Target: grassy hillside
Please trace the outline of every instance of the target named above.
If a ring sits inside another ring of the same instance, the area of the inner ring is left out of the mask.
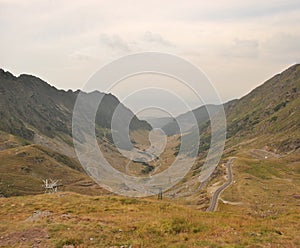
[[[271,204],[273,200],[280,205],[290,201],[291,205],[287,204],[283,211],[288,211],[289,207],[295,208],[298,204],[297,189],[299,192],[299,164],[295,163],[300,160],[299,146],[300,142],[300,101],[299,93],[300,87],[300,65],[294,65],[285,71],[273,77],[264,84],[257,88],[241,99],[229,102],[224,105],[227,118],[228,131],[225,150],[219,165],[205,186],[199,185],[198,177],[208,149],[210,144],[210,132],[209,123],[200,128],[201,134],[199,157],[192,169],[183,180],[167,193],[171,197],[175,197],[204,209],[207,205],[206,197],[211,195],[224,181],[226,171],[223,165],[230,156],[238,157],[237,164],[233,169],[236,177],[235,189],[240,192],[233,191],[232,196],[241,197],[237,202],[244,200],[247,211],[253,212],[254,210],[250,202],[255,199],[259,202],[265,202]],[[280,194],[276,193],[276,187],[284,189]],[[273,190],[260,190],[261,185]],[[237,208],[246,211],[241,205],[237,204]],[[231,188],[226,190],[224,194],[230,192]],[[244,194],[250,190],[250,194]]]
[[[40,130],[36,129],[35,139],[31,140],[21,135],[13,135],[7,132],[0,132],[0,196],[22,195],[18,197],[0,198],[0,247],[22,246],[52,247],[147,247],[300,247],[299,231],[300,227],[300,154],[299,150],[300,138],[299,128],[300,118],[299,100],[300,82],[300,66],[296,65],[274,77],[242,98],[224,105],[227,117],[228,133],[225,151],[219,165],[212,175],[210,181],[200,184],[198,178],[206,151],[210,142],[210,130],[206,115],[201,115],[205,120],[200,129],[202,133],[199,155],[191,170],[182,181],[163,195],[163,201],[150,198],[131,199],[110,195],[95,184],[85,174],[79,163],[73,159],[71,137],[66,132],[56,132],[56,137],[49,137]],[[97,130],[99,146],[107,159],[115,168],[128,174],[141,176],[158,173],[167,168],[174,160],[180,141],[178,135],[168,137],[166,148],[158,160],[148,163],[130,162],[120,154],[112,143],[110,130],[98,125]],[[211,196],[227,179],[225,163],[231,157],[236,157],[233,167],[233,182],[221,195],[216,213],[205,213]],[[43,194],[42,179],[50,178],[61,179],[64,185],[63,191],[55,194]],[[148,130],[131,132],[130,137],[135,145],[142,150],[149,148]],[[23,196],[27,194],[34,194],[34,196]]]
[[[256,218],[250,215],[241,214],[234,212],[225,212],[210,213],[200,212],[191,208],[169,202],[152,199],[130,199],[113,196],[90,197],[66,192],[56,194],[0,199],[1,208],[0,213],[1,222],[0,227],[0,243],[1,247],[21,246],[62,247],[66,245],[80,247],[295,247],[300,245],[300,241],[296,231],[299,227],[299,210],[292,209],[284,213],[279,213],[276,217]]]
[[[300,154],[291,154],[286,156],[278,157],[263,150],[254,150],[250,149],[239,153],[233,167],[234,175],[234,182],[222,195],[222,199],[229,202],[229,206],[226,204],[220,205],[220,211],[231,211],[248,214],[255,217],[260,218],[268,217],[276,219],[281,214],[285,214],[291,211],[300,211]]]
[[[43,183],[43,179],[55,179],[60,180],[63,185],[60,190],[71,190],[76,192],[95,195],[104,193],[105,191],[92,181],[85,173],[81,165],[74,159],[45,147],[39,145],[31,144],[24,140],[15,136],[0,132],[0,145],[2,148],[0,151],[0,159],[1,163],[0,170],[0,195],[5,196],[36,194],[44,193]]]
[[[237,151],[240,144],[246,143],[250,147],[262,148],[270,151],[287,153],[295,151],[300,148],[300,65],[296,64],[281,73],[276,75],[240,99],[234,100],[223,104],[226,115],[227,127],[227,132],[226,149],[231,150],[232,154]],[[176,118],[186,119],[186,122],[190,124],[189,117],[193,112],[198,122],[198,125],[201,136],[199,153],[202,157],[210,146],[211,139],[209,118],[205,106],[204,106],[182,115]],[[173,122],[163,127],[168,135],[175,133],[178,128],[177,123]],[[207,105],[217,113],[219,106]],[[187,135],[193,135],[192,133]]]
[[[229,109],[226,112],[228,127],[228,146],[252,139],[257,147],[267,146],[268,150],[286,152],[297,150],[300,146],[300,65],[294,65],[282,73],[275,76],[239,100]]]
[[[78,162],[73,148],[72,127],[72,112],[77,97],[80,91],[70,91],[59,90],[40,79],[30,75],[21,75],[17,77],[0,69],[0,170],[1,174],[0,181],[0,194],[6,196],[42,193],[42,179],[49,178],[60,179],[64,185],[65,190],[94,194],[103,192],[86,174]],[[89,93],[82,93],[85,104],[82,113],[89,115],[91,106],[95,105],[99,98],[103,97],[95,118],[97,136],[99,145],[110,162],[119,170],[123,170],[128,161],[117,150],[113,143],[111,131],[111,122],[114,111],[119,104],[121,114],[117,122],[118,128],[123,130],[124,124],[130,121],[130,131],[146,135],[152,127],[146,122],[140,120],[113,95],[96,91]],[[83,141],[86,134],[79,129]],[[82,123],[88,123],[82,115]]]

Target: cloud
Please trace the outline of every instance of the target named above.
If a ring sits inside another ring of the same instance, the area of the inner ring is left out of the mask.
[[[157,33],[153,33],[148,31],[142,35],[138,34],[126,40],[121,35],[113,34],[106,34],[102,33],[100,36],[100,42],[98,45],[99,51],[104,51],[106,55],[109,53],[118,55],[126,55],[124,54],[139,52],[152,50],[164,52],[172,52],[176,46],[174,44],[167,40],[161,35]]]
[[[36,75],[46,79],[60,88],[79,88],[91,74],[105,64],[127,53],[153,50],[181,55],[196,65],[204,69],[207,73],[226,94],[226,99],[240,96],[270,76],[293,63],[300,61],[300,31],[299,27],[300,17],[300,0],[272,1],[247,0],[243,1],[233,0],[206,1],[192,0],[188,2],[169,0],[135,1],[125,0],[99,1],[95,0],[77,1],[47,1],[29,0],[25,2],[20,0],[0,0],[0,27],[1,31],[0,48],[0,64],[15,74],[28,73]],[[242,78],[243,87],[234,87],[240,83]]]
[[[94,62],[98,60],[99,59],[95,57],[83,52],[77,51],[74,52],[70,54],[70,58],[81,62]]]
[[[171,47],[175,45],[173,44],[169,41],[165,39],[159,34],[150,32],[151,31],[148,31],[143,35],[142,40],[143,40],[150,43],[156,43],[164,46],[168,46]]]
[[[127,42],[123,40],[120,36],[114,34],[114,35],[101,34],[100,37],[100,42],[106,46],[112,49],[113,50],[115,50],[123,52],[131,52],[132,50],[129,46]]]

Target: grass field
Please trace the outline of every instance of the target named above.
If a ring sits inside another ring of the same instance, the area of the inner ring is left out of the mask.
[[[12,136],[3,138],[4,150],[0,151],[1,167],[0,189],[7,194],[15,195],[29,194],[31,189],[34,195],[0,198],[0,247],[300,247],[300,241],[300,171],[299,152],[281,155],[261,149],[254,149],[251,144],[240,144],[237,151],[227,151],[227,156],[232,155],[237,157],[233,165],[234,182],[221,195],[217,212],[211,213],[204,212],[208,204],[209,190],[219,187],[225,180],[225,166],[219,166],[207,188],[196,191],[189,195],[182,194],[192,188],[197,189],[197,176],[199,172],[197,165],[177,186],[177,196],[182,193],[181,197],[159,199],[153,198],[127,198],[109,195],[84,174],[76,162],[67,157],[40,146],[23,143]],[[50,175],[56,179],[62,174],[65,184],[63,191],[55,194],[42,194],[41,178],[45,178]],[[173,145],[166,150],[171,154]]]
[[[299,208],[277,213],[276,216],[257,216],[241,212],[226,206],[222,212],[206,213],[186,206],[175,204],[167,200],[125,198],[114,196],[89,196],[66,192],[59,193],[5,198],[0,199],[0,247],[63,247],[68,244],[77,247],[296,247],[300,245],[299,231]]]

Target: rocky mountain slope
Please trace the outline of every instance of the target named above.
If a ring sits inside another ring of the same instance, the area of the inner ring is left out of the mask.
[[[37,182],[46,176],[39,168],[58,165],[62,167],[61,176],[71,169],[73,174],[72,180],[66,180],[66,185],[72,185],[76,182],[85,181],[82,169],[76,160],[72,146],[71,125],[72,111],[76,97],[79,92],[57,90],[45,82],[33,76],[23,75],[16,77],[9,73],[1,70],[0,75],[0,114],[1,118],[0,123],[1,138],[0,143],[1,167],[0,190],[5,195],[12,195],[32,193],[32,190],[12,190],[13,178],[23,178],[24,186],[31,188],[34,181],[35,192],[38,192]],[[225,150],[223,157],[235,156],[241,151],[252,150],[285,154],[299,151],[300,139],[300,96],[300,65],[295,65],[275,76],[242,98],[224,104],[227,120],[227,138]],[[104,95],[103,106],[98,111],[96,117],[96,130],[100,145],[110,163],[114,165],[116,169],[123,171],[126,165],[133,173],[149,171],[157,172],[167,168],[174,159],[180,140],[176,135],[169,137],[167,147],[168,151],[161,155],[161,159],[150,165],[144,163],[142,168],[137,170],[136,163],[128,164],[128,160],[124,159],[112,144],[112,138],[109,130],[112,114],[119,101],[113,95]],[[210,144],[210,137],[209,118],[206,108],[203,106],[195,110],[177,117],[187,124],[184,130],[188,133],[191,127],[189,126],[191,114],[195,113],[201,132],[199,158],[191,171],[176,189],[198,187],[197,176],[201,169],[202,161]],[[136,139],[141,140],[147,145],[140,146],[144,149],[148,146],[144,130],[148,131],[152,128],[147,122],[138,120],[127,107],[123,106],[124,119],[133,117],[130,128]],[[170,135],[177,133],[176,124],[174,120],[162,128]],[[91,101],[104,94],[99,92],[85,93],[86,101]],[[221,166],[212,177],[223,176],[224,171]],[[206,106],[217,114],[219,106],[210,105]],[[57,177],[57,171],[48,169],[48,176]],[[30,166],[33,160],[38,161],[36,166]],[[63,158],[58,161],[52,158]],[[30,177],[25,180],[24,174]],[[85,192],[81,188],[78,192]],[[161,168],[156,170],[157,165]],[[123,123],[121,118],[120,125]]]
[[[170,190],[163,193],[163,199],[159,201],[155,198],[139,199],[108,195],[85,174],[80,164],[69,154],[72,140],[70,135],[66,130],[70,130],[70,123],[68,118],[74,99],[66,94],[73,96],[77,93],[51,90],[49,85],[41,84],[47,89],[41,98],[33,88],[30,94],[25,88],[25,94],[14,94],[10,89],[9,83],[16,84],[21,82],[5,72],[5,86],[0,82],[1,94],[5,93],[5,100],[1,95],[0,144],[0,195],[8,198],[0,198],[0,216],[4,221],[0,222],[0,246],[6,247],[19,246],[31,246],[62,247],[66,246],[115,247],[145,246],[150,247],[164,246],[197,247],[298,247],[300,243],[299,237],[300,161],[299,144],[300,102],[300,65],[295,65],[275,76],[242,98],[224,104],[228,127],[226,146],[222,159],[209,181],[200,184],[198,178],[210,141],[210,131],[208,117],[204,107],[197,109],[201,135],[201,145],[198,158],[191,170],[182,181]],[[117,151],[111,144],[109,134],[105,124],[99,115],[98,123],[99,145],[121,172],[124,168]],[[217,211],[213,213],[205,213],[211,197],[227,179],[226,163],[232,156],[236,158],[232,164],[233,179],[230,185],[219,197]],[[181,138],[176,135],[168,137],[166,151],[158,161],[158,172],[164,170],[173,160]],[[50,177],[63,180],[64,193],[32,195],[42,193],[42,179]],[[145,143],[145,132],[138,128],[131,127],[134,138]],[[146,131],[149,127],[143,122],[136,121],[137,125],[142,125]],[[55,96],[47,97],[48,92],[53,92]],[[28,100],[33,93],[35,100]],[[44,129],[42,125],[48,125],[50,129]],[[84,194],[76,194],[65,191],[73,191]],[[28,195],[19,197],[7,197],[16,195]],[[34,106],[33,110],[23,103]],[[43,101],[50,106],[42,106]],[[54,122],[48,123],[50,116]],[[179,118],[189,117],[190,113]]]
[[[255,139],[255,145],[264,147],[275,152],[287,152],[296,150],[300,148],[300,65],[298,64],[289,68],[283,72],[274,76],[262,85],[258,87],[242,98],[235,102],[226,112],[228,127],[227,131],[228,145],[233,145],[245,140]]]
[[[238,162],[243,161],[244,166],[238,166],[232,170],[242,179],[236,185],[238,193],[242,198],[245,191],[240,190],[242,187],[252,191],[252,195],[247,197],[249,200],[257,194],[252,188],[256,188],[255,183],[260,180],[262,184],[271,186],[272,182],[271,178],[280,176],[280,180],[284,180],[288,177],[294,190],[295,191],[289,193],[294,195],[299,186],[297,182],[299,178],[300,142],[300,70],[300,65],[294,65],[281,73],[276,75],[269,80],[240,99],[234,100],[224,104],[227,122],[227,137],[222,158],[218,166],[212,175],[209,182],[203,186],[199,185],[198,177],[210,146],[211,139],[210,126],[210,120],[198,118],[200,134],[200,146],[198,150],[198,158],[192,169],[180,184],[176,185],[168,194],[187,199],[196,201],[202,199],[224,181],[226,170],[223,165],[231,157],[239,157]],[[182,137],[192,140],[194,128]],[[247,187],[243,186],[244,178],[253,178],[252,182],[246,181]],[[204,106],[193,111],[201,111],[206,112]],[[281,195],[281,199],[277,198],[278,203],[285,197]],[[267,173],[267,178],[260,179]],[[268,195],[264,199],[270,199]],[[277,166],[268,166],[273,164]]]
[[[69,91],[59,90],[36,77],[29,75],[21,75],[18,77],[13,76],[11,73],[0,70],[0,115],[1,119],[0,126],[0,130],[22,137],[28,140],[33,140],[35,133],[40,133],[48,137],[53,138],[60,134],[71,136],[71,125],[73,108],[79,91],[74,92],[70,90]],[[110,128],[112,116],[116,108],[120,102],[115,96],[96,91],[91,93],[84,93],[88,110],[88,104],[92,104],[98,97],[103,97],[103,99],[97,113],[95,121],[98,126],[102,128]],[[121,104],[121,108],[123,116],[121,123],[126,123],[126,118],[132,118],[131,125],[131,130],[143,129],[150,130],[151,126],[146,121],[141,121],[127,108]]]
[[[111,123],[114,110],[118,107],[122,115],[117,124],[119,128],[130,122],[129,130],[139,137],[153,128],[145,121],[140,120],[114,96],[110,94],[105,94],[97,91],[89,93],[59,90],[40,79],[29,75],[21,75],[17,77],[0,69],[0,174],[0,194],[6,196],[28,194],[34,194],[43,192],[42,179],[49,178],[59,179],[63,182],[65,189],[71,189],[77,192],[95,194],[95,192],[101,193],[105,191],[95,184],[86,174],[76,158],[73,147],[72,130],[72,112],[77,96],[81,93],[85,102],[84,112],[89,113],[90,106],[96,102],[98,98],[103,97],[95,118],[97,136],[99,145],[102,146],[108,158],[118,169],[122,169],[126,161],[117,150],[113,144],[111,129]]]
[[[233,151],[237,145],[244,142],[248,145],[252,143],[257,147],[264,148],[274,152],[288,152],[296,150],[300,148],[300,65],[296,64],[283,72],[276,75],[240,99],[234,100],[223,104],[226,115],[227,123],[227,137],[226,148]],[[197,120],[201,135],[201,144],[200,151],[207,149],[210,143],[210,139],[209,118],[207,108],[211,108],[212,112],[217,114],[220,106],[210,105],[206,105],[181,115],[176,118],[186,123],[185,132],[194,127],[189,126],[190,121],[190,117],[193,113]],[[180,132],[179,131],[175,121],[164,126],[162,129],[169,135]]]

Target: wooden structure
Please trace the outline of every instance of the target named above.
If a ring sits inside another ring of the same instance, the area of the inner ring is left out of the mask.
[[[44,185],[45,193],[54,193],[58,191],[58,187],[63,185],[62,184],[59,180],[46,179],[44,180],[43,181]]]

